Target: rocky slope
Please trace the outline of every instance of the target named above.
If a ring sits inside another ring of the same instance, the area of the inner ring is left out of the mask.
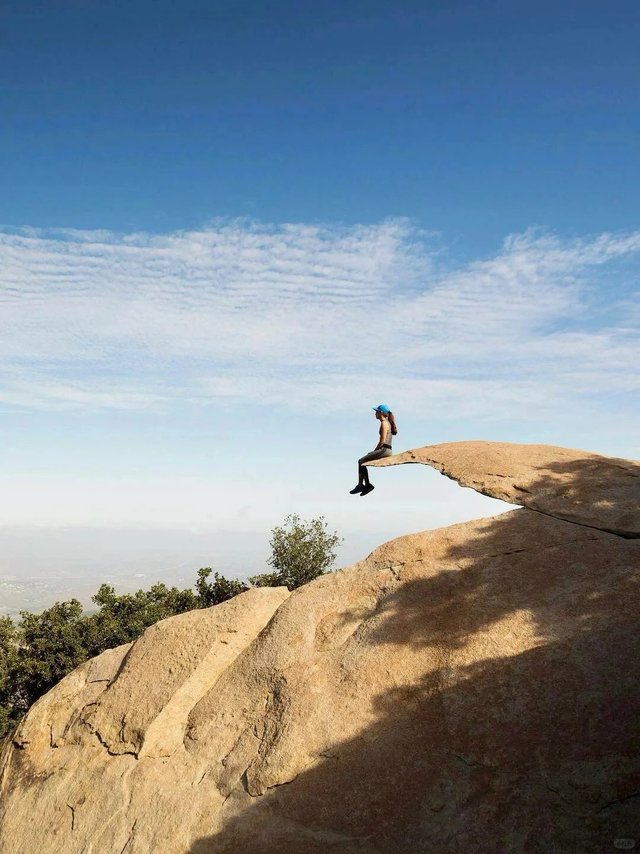
[[[378,548],[363,562],[319,579],[291,594],[284,589],[255,589],[219,606],[161,621],[133,644],[106,652],[72,673],[34,706],[1,757],[0,851],[5,852],[195,852],[314,852],[613,851],[615,840],[640,837],[640,635],[636,624],[640,601],[639,464],[564,449],[459,442],[406,453],[387,462],[424,461],[480,491],[530,506],[498,516],[399,538]]]

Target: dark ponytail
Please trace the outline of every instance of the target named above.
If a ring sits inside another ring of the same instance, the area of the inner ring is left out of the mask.
[[[396,436],[398,432],[393,413],[389,410],[388,417],[391,425],[391,429],[392,435]]]

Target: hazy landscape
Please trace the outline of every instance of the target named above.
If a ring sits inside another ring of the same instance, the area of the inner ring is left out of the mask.
[[[216,533],[208,536],[168,531],[132,531],[119,529],[15,530],[0,529],[0,614],[17,615],[20,610],[41,610],[59,601],[77,598],[89,609],[93,607],[91,597],[102,583],[113,585],[121,594],[149,587],[156,581],[181,587],[193,587],[199,567],[210,566],[230,578],[243,578],[264,571],[268,554],[268,532]],[[364,556],[378,544],[374,532],[351,532],[348,543],[340,545],[337,565],[347,565]]]
[[[0,529],[0,613],[15,614],[22,609],[37,610],[50,606],[54,601],[78,598],[87,607],[92,608],[90,598],[101,583],[112,584],[120,592],[130,592],[141,587],[146,588],[158,579],[168,585],[193,586],[197,569],[203,566],[212,566],[232,577],[245,576],[261,570],[260,555],[265,559],[268,549],[264,536],[249,533],[240,539],[233,534],[205,537],[170,531],[132,531],[124,529]]]
[[[56,601],[78,598],[87,608],[92,608],[91,597],[101,583],[111,584],[121,593],[147,588],[156,581],[181,587],[193,586],[198,568],[209,566],[230,578],[245,578],[264,571],[269,554],[270,529],[282,519],[275,516],[271,524],[265,518],[262,527],[249,528],[197,530],[174,529],[170,526],[141,528],[76,526],[54,527],[21,525],[0,527],[0,614],[17,615],[20,610],[37,610],[48,607]],[[399,472],[383,474],[386,506],[395,508],[393,514],[372,527],[370,518],[362,517],[368,527],[358,530],[351,497],[343,490],[335,490],[326,507],[329,523],[339,514],[344,523],[332,525],[344,539],[337,548],[336,567],[345,566],[363,558],[383,540],[402,535],[405,531],[437,526],[510,509],[510,505],[465,489],[432,473],[423,478],[423,505],[414,501],[419,473],[414,470],[399,478]],[[346,510],[335,511],[336,506]]]

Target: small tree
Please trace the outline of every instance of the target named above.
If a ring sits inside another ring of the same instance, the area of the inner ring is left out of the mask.
[[[0,745],[5,734],[16,724],[21,712],[16,709],[15,671],[16,667],[16,628],[12,620],[8,617],[0,617]]]
[[[21,611],[22,619],[15,637],[16,644],[13,695],[16,710],[20,715],[37,699],[87,658],[85,639],[85,621],[82,615],[82,605],[78,600],[72,599],[66,602],[58,602],[39,614]]]
[[[327,524],[322,516],[308,521],[301,520],[297,513],[286,516],[283,525],[273,528],[270,543],[272,553],[268,561],[275,571],[249,578],[250,582],[256,586],[287,586],[290,590],[295,589],[325,573],[336,559],[336,548],[343,539],[335,532],[331,533],[327,529]]]
[[[147,591],[139,590],[132,594],[117,595],[113,587],[103,583],[91,600],[100,607],[97,612],[85,618],[88,655],[93,656],[108,648],[132,641],[144,632],[146,628],[165,618],[199,607],[198,597],[190,590],[180,590],[175,587],[167,588],[165,584],[158,582]]]
[[[207,580],[213,570],[209,567],[198,569],[198,579],[196,583],[196,587],[198,604],[197,607],[203,608],[213,606],[229,599],[249,589],[243,582],[235,579],[228,579],[216,572],[214,574],[213,584]]]

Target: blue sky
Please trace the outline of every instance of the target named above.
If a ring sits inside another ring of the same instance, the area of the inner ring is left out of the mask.
[[[139,532],[135,554],[150,565],[167,567],[181,550],[185,561],[215,560],[241,574],[232,539],[241,536],[248,573],[262,567],[269,530],[288,512],[324,516],[346,537],[342,558],[352,561],[388,536],[494,512],[499,506],[409,467],[376,475],[381,488],[363,501],[350,497],[355,457],[376,443],[371,405],[385,400],[398,412],[399,447],[475,438],[554,443],[638,458],[640,325],[639,254],[640,11],[634,3],[323,2],[106,3],[71,1],[6,3],[0,11],[0,432],[0,461],[8,485],[0,504],[1,530],[34,532],[0,569],[25,573],[42,562],[51,530],[80,531],[91,571],[90,530],[102,532]],[[56,572],[77,555],[70,544],[57,555]],[[169,531],[178,537],[164,555],[157,542]]]
[[[0,223],[160,231],[199,227],[213,216],[253,216],[266,221],[373,223],[388,217],[407,216],[443,233],[462,255],[495,250],[506,234],[539,224],[569,234],[633,228],[639,185],[637,164],[640,13],[635,2],[425,2],[251,2],[100,2],[19,2],[3,4],[1,27],[3,73]]]

